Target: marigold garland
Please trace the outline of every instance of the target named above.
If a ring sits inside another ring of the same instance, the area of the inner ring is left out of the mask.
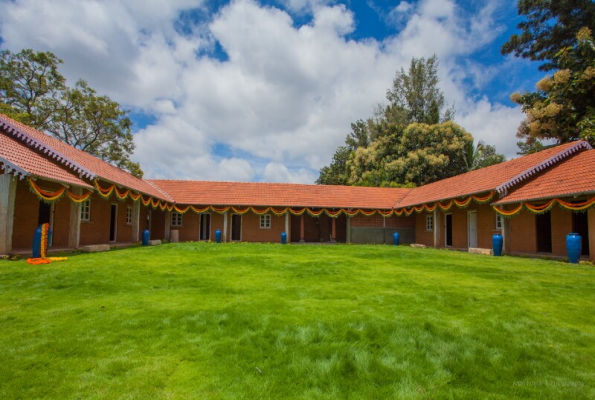
[[[520,203],[517,207],[512,210],[505,210],[497,206],[493,206],[493,209],[499,214],[505,217],[511,217],[516,215],[521,212],[524,207],[530,212],[537,214],[541,214],[549,211],[556,204],[564,209],[577,212],[586,210],[595,205],[595,197],[579,203],[570,203],[558,198],[552,199],[541,205],[536,205],[526,202]]]

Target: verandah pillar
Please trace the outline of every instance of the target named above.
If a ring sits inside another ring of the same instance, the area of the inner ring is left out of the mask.
[[[165,214],[165,225],[164,238],[167,242],[168,241],[170,240],[171,232],[171,213],[170,211],[166,211]]]
[[[503,238],[503,254],[511,255],[511,237],[510,222],[510,218],[501,216],[501,234]],[[501,210],[506,210],[508,206],[503,205]]]
[[[223,242],[227,242],[227,238],[228,222],[228,211],[225,211],[223,215]]]
[[[0,254],[4,255],[9,254],[12,250],[12,239],[14,220],[14,209],[16,194],[16,189],[17,185],[16,178],[9,174],[0,175]]]
[[[287,243],[291,243],[291,234],[289,226],[290,224],[290,214],[289,209],[288,209],[285,214],[285,230]]]
[[[351,216],[347,215],[346,216],[346,243],[351,243]]]
[[[81,203],[71,201],[70,208],[69,228],[68,241],[68,247],[72,249],[77,249],[80,244],[80,238],[81,216]],[[74,195],[79,196],[82,194],[82,189],[77,187],[73,187],[72,192]]]
[[[300,225],[300,243],[304,243],[305,241],[305,227],[304,216],[305,212],[301,214]]]
[[[433,235],[434,233],[433,244],[435,248],[441,247],[440,246],[440,223],[439,216],[438,207],[436,207],[433,213],[433,226],[434,230]]]
[[[132,231],[131,240],[134,244],[140,241],[140,215],[141,199],[133,202],[132,209]]]

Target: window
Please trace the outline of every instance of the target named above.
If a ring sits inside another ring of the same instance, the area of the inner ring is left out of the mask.
[[[501,230],[502,228],[502,216],[498,214],[496,214],[496,230]]]
[[[260,216],[260,228],[263,229],[270,229],[271,227],[271,215],[267,214]]]
[[[427,215],[426,218],[426,231],[433,231],[433,227],[434,223],[433,219],[433,215]]]
[[[89,199],[88,199],[81,204],[81,220],[84,221],[90,221],[90,204],[91,200]]]
[[[182,226],[182,214],[178,212],[172,212],[171,215],[171,226],[174,226],[178,227]]]
[[[132,207],[130,206],[127,207],[126,216],[126,223],[127,225],[131,225],[132,223]]]

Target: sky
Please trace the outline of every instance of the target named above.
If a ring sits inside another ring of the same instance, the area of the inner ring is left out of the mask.
[[[352,122],[370,117],[376,105],[383,102],[397,72],[408,66],[412,58],[438,56],[440,85],[449,105],[456,107],[455,120],[477,139],[493,145],[509,158],[516,157],[516,130],[524,114],[509,99],[510,93],[534,90],[535,84],[542,76],[536,63],[500,54],[500,47],[515,31],[520,19],[516,14],[516,0],[260,0],[84,0],[0,0],[0,48],[17,52],[25,48],[52,52],[65,62],[59,68],[71,85],[84,78],[98,93],[107,95],[130,111],[136,147],[132,160],[140,162],[146,178],[313,183],[321,167],[329,164],[337,147],[343,144]]]

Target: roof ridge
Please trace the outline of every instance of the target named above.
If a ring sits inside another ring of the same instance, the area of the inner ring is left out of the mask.
[[[571,155],[583,150],[593,150],[592,146],[587,142],[582,140],[576,142],[538,164],[524,171],[505,182],[496,188],[496,191],[502,196],[507,195],[508,189],[517,184],[531,177],[541,171],[555,164]]]
[[[46,154],[60,163],[84,176],[88,177],[90,179],[95,179],[95,174],[89,170],[55,149],[46,143],[41,142],[19,128],[12,122],[18,122],[3,114],[0,114],[0,128],[5,128],[8,133],[17,139],[38,150]],[[37,131],[49,137],[51,137],[45,133],[38,130]]]
[[[141,179],[143,181],[147,182],[150,186],[154,188],[160,193],[164,195],[164,197],[171,201],[172,203],[176,203],[171,195],[149,180]]]

